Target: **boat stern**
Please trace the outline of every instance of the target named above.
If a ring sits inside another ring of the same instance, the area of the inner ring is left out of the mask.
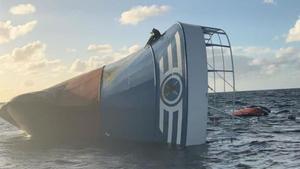
[[[208,99],[207,96],[207,69],[206,50],[203,31],[201,26],[178,23],[165,32],[163,36],[156,42],[152,46],[156,62],[156,77],[158,90],[157,101],[159,116],[158,120],[159,131],[161,132],[163,141],[172,144],[186,146],[202,144],[206,142],[206,131]]]

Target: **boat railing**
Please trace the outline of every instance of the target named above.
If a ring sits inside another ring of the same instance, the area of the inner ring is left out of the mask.
[[[233,59],[232,50],[229,38],[225,31],[221,29],[217,28],[207,27],[202,27],[204,35],[205,42],[207,55],[208,81],[209,104],[210,112],[217,110],[215,109],[221,110],[224,112],[229,112],[227,111],[233,112],[235,109],[235,78],[234,63]]]

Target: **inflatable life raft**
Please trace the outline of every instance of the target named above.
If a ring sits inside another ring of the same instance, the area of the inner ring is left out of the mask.
[[[265,107],[261,106],[248,106],[250,107],[246,107],[238,110],[234,112],[233,111],[233,115],[238,116],[264,116],[269,114],[270,112],[270,110]]]
[[[206,46],[204,35],[207,34],[211,35],[221,30],[221,29],[178,23],[168,29],[165,33],[161,34],[157,31],[154,31],[146,46],[139,51],[119,61],[84,74],[44,90],[18,96],[3,106],[0,112],[1,117],[16,127],[25,131],[34,138],[75,140],[82,139],[100,139],[104,137],[140,141],[165,143],[184,146],[201,144],[206,142],[206,132],[208,105],[207,90],[208,84]]]

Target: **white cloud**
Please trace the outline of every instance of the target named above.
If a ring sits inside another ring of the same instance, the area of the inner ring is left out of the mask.
[[[300,48],[290,47],[281,48],[277,49],[266,48],[254,47],[235,47],[232,49],[235,49],[233,53],[235,57],[234,57],[237,61],[235,65],[239,65],[239,68],[241,72],[245,73],[249,70],[253,70],[254,74],[260,73],[262,75],[273,75],[274,73],[286,71],[286,72],[293,71],[299,71],[300,63]],[[247,60],[247,64],[246,65],[244,61],[242,66],[240,66],[240,58],[245,58],[242,60]],[[247,71],[244,71],[244,69],[247,70]]]
[[[2,97],[1,99],[9,100],[14,96],[24,93],[40,90],[44,89],[71,78],[74,74],[69,73],[66,69],[70,67],[58,59],[52,59],[48,57],[46,51],[47,45],[39,41],[35,41],[25,45],[21,47],[16,48],[9,52],[0,56],[0,71],[6,76],[1,76],[0,81],[0,92]],[[3,92],[3,88],[7,88],[9,92]]]
[[[286,42],[291,42],[300,41],[300,19],[298,19],[293,27],[289,30],[286,40]]]
[[[236,55],[242,56],[257,57],[262,57],[271,56],[275,54],[275,51],[273,49],[266,47],[261,47],[251,46],[247,47],[239,46],[234,46],[233,48],[232,46],[233,54]]]
[[[82,72],[86,71],[87,67],[87,63],[86,62],[79,59],[76,59],[72,64],[70,68],[70,71],[73,72]]]
[[[137,51],[142,48],[140,46],[135,44],[129,47],[124,47],[116,51],[111,50],[110,52],[106,51],[108,52],[99,52],[97,56],[92,56],[85,60],[80,59],[76,59],[71,65],[69,71],[73,73],[81,73],[98,68],[106,64],[109,64],[119,60],[133,53],[137,52]],[[108,45],[107,43],[106,47],[110,46],[112,50],[112,48],[111,45]],[[100,45],[95,45],[93,46],[97,47]],[[102,51],[102,47],[101,46],[101,51]]]
[[[12,51],[10,56],[13,61],[16,62],[25,62],[38,61],[44,58],[45,57],[45,53],[46,45],[40,42],[40,41],[37,41],[30,43],[20,48],[16,48]]]
[[[300,83],[298,76],[300,73],[300,48],[296,47],[270,48],[260,47],[238,47],[238,50],[233,51],[237,89],[240,90],[250,90],[263,89],[299,87]],[[237,49],[237,47],[233,48]],[[263,53],[260,51],[264,51]]]
[[[109,44],[98,44],[100,45],[94,44],[90,44],[87,49],[89,51],[100,53],[111,53],[113,50],[112,46]]]
[[[35,86],[34,85],[34,84],[33,80],[29,80],[29,79],[25,81],[24,82],[24,86],[29,87]]]
[[[36,73],[36,72],[41,70],[45,68],[52,68],[48,70],[51,70],[49,71],[57,70],[57,67],[60,67],[61,61],[58,59],[52,60],[45,59],[35,62],[29,63],[26,68],[30,73],[32,72]]]
[[[127,24],[136,25],[140,22],[150,17],[157,16],[169,11],[170,7],[166,5],[153,5],[149,6],[138,6],[134,7],[129,10],[122,13],[120,19],[119,17],[119,22],[122,24],[126,25]]]
[[[34,13],[36,10],[35,6],[34,6],[31,4],[19,4],[19,5],[11,7],[9,11],[10,11],[11,14],[16,15],[24,15]]]
[[[262,68],[263,72],[265,72],[265,74],[270,75],[274,74],[274,71],[275,73],[278,68],[279,67],[274,64],[269,64],[271,65],[268,65]]]
[[[276,35],[271,39],[274,41],[283,40],[281,39],[286,39],[287,35],[288,34],[283,34],[281,35]]]
[[[61,65],[61,61],[57,59],[53,59],[53,60],[47,58],[45,52],[46,48],[46,44],[44,44],[39,41],[36,41],[31,43],[27,44],[22,47],[13,49],[11,52],[0,56],[0,64],[2,71],[11,71],[23,74],[39,73],[43,73],[43,71],[50,71]]]
[[[277,57],[275,58],[284,58],[293,57],[295,54],[296,56],[299,51],[300,53],[299,49],[292,47],[288,47],[284,48],[279,48],[277,51],[275,56]]]
[[[73,48],[67,48],[64,50],[68,53],[73,53],[77,52],[77,49]]]
[[[249,62],[250,67],[251,66],[254,65],[254,66],[258,65],[262,65],[264,61],[262,60],[264,59],[259,58],[255,58]]]
[[[85,60],[80,59],[76,59],[71,65],[69,71],[72,73],[78,74],[86,72],[100,67],[108,63],[114,62],[112,61],[115,59],[107,59],[109,58],[108,56],[104,57],[96,56],[92,56]]]
[[[132,53],[134,53],[141,49],[141,46],[140,46],[136,44],[137,45],[132,45],[132,46],[128,48],[128,52],[131,54]]]
[[[275,4],[275,1],[273,0],[263,0],[263,3],[268,4]]]
[[[37,21],[35,20],[26,23],[22,25],[13,26],[11,23],[11,21],[6,21],[4,22],[0,21],[0,44],[6,43],[17,38],[26,34],[32,31],[35,27],[37,23]]]

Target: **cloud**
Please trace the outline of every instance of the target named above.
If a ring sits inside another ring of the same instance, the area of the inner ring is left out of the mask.
[[[71,65],[69,71],[69,72],[77,74],[83,73],[100,67],[106,64],[108,64],[114,61],[115,59],[112,57],[104,56],[106,57],[96,56],[92,56],[85,60],[80,59],[76,59]]]
[[[86,62],[79,59],[76,59],[72,64],[70,68],[70,71],[73,72],[82,72],[86,71],[87,67],[87,63]]]
[[[51,71],[53,70],[57,70],[57,66],[60,66],[61,62],[59,59],[52,60],[45,59],[35,62],[29,63],[26,68],[28,72],[32,73],[30,72],[36,73],[38,71],[42,70],[43,68],[47,68],[51,67]]]
[[[279,35],[275,35],[272,39],[274,41],[276,41],[284,39],[287,37],[287,34],[283,34]]]
[[[267,48],[259,47],[234,47],[233,53],[235,57],[236,64],[239,68],[238,71],[242,71],[242,75],[245,75],[250,69],[255,76],[259,74],[264,75],[272,75],[276,73],[280,72],[299,71],[300,63],[300,48],[292,47],[288,47],[276,49]],[[243,61],[247,60],[246,62],[240,63],[242,57]]]
[[[278,68],[275,64],[269,64],[271,65],[267,65],[266,67],[263,67],[263,72],[264,70],[265,74],[270,75],[274,74],[274,71],[275,73]]]
[[[67,48],[64,50],[68,53],[75,53],[77,50],[78,49],[72,48]]]
[[[9,11],[10,11],[11,14],[16,15],[24,15],[34,13],[36,10],[35,6],[34,6],[31,4],[19,4],[19,5],[11,7]]]
[[[26,23],[22,25],[13,26],[11,23],[11,21],[6,21],[4,22],[0,21],[0,44],[6,43],[17,38],[21,36],[23,36],[28,33],[32,31],[35,27],[37,23],[37,21],[35,20]]]
[[[8,100],[17,95],[24,93],[40,90],[44,89],[71,78],[74,74],[69,73],[67,70],[69,64],[64,63],[58,59],[52,59],[46,54],[47,45],[39,41],[35,41],[16,48],[4,54],[0,55],[0,71],[6,76],[1,76],[0,81],[1,86],[0,91],[2,99]],[[3,92],[2,88],[7,88],[9,92]]]
[[[52,59],[52,60],[47,58],[45,52],[46,48],[46,44],[42,43],[39,41],[35,41],[18,48],[13,49],[11,52],[0,56],[0,65],[2,70],[15,72],[23,74],[39,73],[43,73],[45,71],[50,71],[61,65],[61,61],[57,59]]]
[[[45,53],[46,45],[40,42],[41,41],[36,41],[31,43],[30,43],[20,48],[15,48],[10,55],[11,59],[15,62],[27,62],[36,61],[40,60],[45,57]]]
[[[142,48],[140,46],[135,44],[129,47],[124,47],[116,51],[111,50],[110,52],[107,51],[103,53],[103,51],[99,52],[97,56],[92,56],[85,60],[80,59],[76,59],[71,65],[69,71],[72,73],[81,73],[98,68],[106,64],[109,64],[119,60],[133,53],[137,52],[137,51]],[[110,46],[112,50],[112,48],[111,45],[108,45],[107,43],[106,47]],[[93,46],[97,47],[100,45],[95,45]],[[90,44],[89,48],[91,46]],[[99,50],[94,50],[97,51]]]
[[[136,52],[141,49],[141,46],[140,46],[136,44],[137,45],[133,45],[130,47],[128,49],[129,54],[135,53]]]
[[[170,7],[166,5],[153,5],[149,6],[138,6],[134,7],[129,10],[122,13],[120,19],[119,17],[119,22],[122,24],[126,25],[130,24],[132,25],[136,25],[140,22],[143,21],[148,18],[151,17],[160,15],[168,11],[169,11]]]
[[[7,74],[11,73],[12,74],[25,78],[25,77],[30,78],[34,77],[34,79],[38,77],[46,81],[45,77],[46,78],[53,77],[64,77],[64,80],[69,78],[80,73],[95,69],[107,64],[114,62],[123,58],[135,52],[140,49],[140,45],[133,45],[129,47],[124,47],[118,50],[107,53],[99,53],[95,56],[91,56],[86,59],[77,59],[70,63],[64,63],[58,59],[51,59],[46,55],[46,51],[47,45],[39,41],[35,41],[22,46],[18,47],[7,53],[0,56],[0,72]],[[57,78],[58,82],[63,80]],[[52,85],[54,81],[49,80]]]
[[[100,53],[111,53],[113,50],[112,46],[109,44],[98,44],[100,45],[94,44],[90,44],[87,49],[89,51]]]
[[[286,40],[286,42],[291,42],[300,41],[300,19],[298,19],[293,27],[289,30]]]
[[[232,48],[234,56],[236,54],[242,56],[256,57],[271,56],[275,54],[275,51],[273,49],[266,47],[262,47],[250,46],[246,47],[242,46],[236,46],[232,47]]]
[[[237,89],[240,90],[273,89],[271,88],[284,88],[299,87],[300,84],[298,76],[300,73],[300,47],[293,47],[273,48],[253,46],[249,47],[245,46],[240,46],[238,47],[233,47],[233,51]],[[228,79],[228,77],[225,78]]]
[[[294,56],[298,54],[298,52],[300,52],[298,48],[292,47],[288,47],[284,48],[279,48],[277,51],[275,56],[277,57],[275,58],[288,58],[292,56]]]
[[[259,58],[255,58],[253,59],[249,62],[249,63],[250,66],[255,65],[253,66],[258,65],[262,65],[264,61],[263,59]]]
[[[34,82],[31,80],[28,80],[24,81],[24,86],[26,87],[30,87],[34,86]]]
[[[263,0],[263,3],[268,4],[275,4],[275,1],[273,0]]]

